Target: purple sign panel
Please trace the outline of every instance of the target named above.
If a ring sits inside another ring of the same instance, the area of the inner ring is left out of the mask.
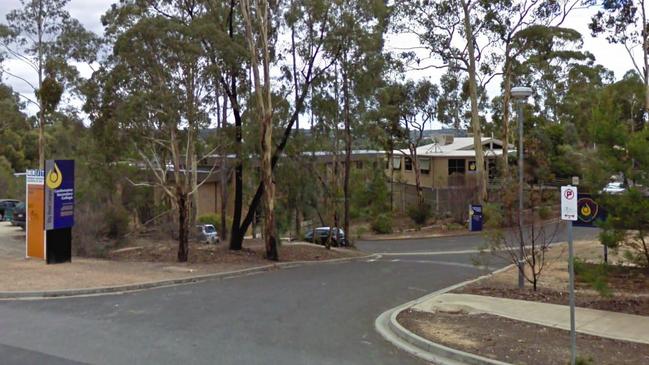
[[[74,160],[49,160],[46,162],[45,177],[45,226],[46,230],[66,228],[71,228],[74,224]]]

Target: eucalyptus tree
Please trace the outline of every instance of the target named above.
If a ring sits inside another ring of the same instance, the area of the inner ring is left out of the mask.
[[[507,161],[510,137],[511,93],[512,83],[514,82],[516,64],[521,62],[520,58],[533,43],[522,40],[535,35],[546,35],[554,34],[560,37],[563,30],[560,27],[572,12],[585,6],[584,0],[534,0],[530,1],[491,0],[480,2],[481,11],[485,14],[485,21],[490,37],[494,42],[494,46],[498,53],[494,60],[493,70],[494,74],[502,77],[502,98],[499,105],[500,113],[501,137],[503,149],[501,172],[508,175]]]
[[[201,40],[196,34],[189,14],[199,10],[198,5],[183,3],[173,4],[162,1],[147,4],[136,2],[114,6],[102,19],[106,27],[107,37],[114,40],[113,53],[103,66],[110,75],[111,95],[103,102],[111,104],[106,111],[112,113],[122,129],[129,131],[136,153],[135,164],[148,169],[153,177],[146,182],[134,182],[135,185],[157,186],[170,200],[178,219],[178,261],[187,261],[189,251],[188,242],[191,208],[190,201],[204,181],[197,182],[196,167],[196,146],[199,136],[198,131],[209,123],[206,105],[203,101],[209,78],[205,77],[207,62],[203,54]]]
[[[649,6],[649,2],[645,0],[607,1],[588,0],[590,4],[599,5],[600,9],[593,17],[589,27],[594,35],[605,35],[608,42],[612,44],[619,44],[623,46],[632,62],[634,69],[641,77],[645,87],[644,99],[645,115],[645,122],[649,121]]]
[[[395,94],[392,100],[393,106],[398,112],[399,128],[403,131],[397,135],[397,143],[406,145],[406,150],[400,150],[402,154],[410,160],[415,174],[415,184],[417,192],[418,202],[421,209],[424,205],[423,190],[421,184],[421,170],[420,161],[418,157],[418,150],[424,139],[424,132],[427,126],[430,126],[435,119],[437,113],[439,94],[439,89],[436,85],[427,80],[421,80],[417,82],[409,81],[405,83],[392,85],[392,92]]]
[[[434,60],[429,64],[421,64],[422,60],[414,52],[405,53],[407,60],[416,62],[419,69],[449,69],[466,73],[467,79],[467,86],[470,104],[472,129],[476,159],[480,203],[487,198],[487,177],[482,142],[481,112],[479,99],[480,89],[490,81],[493,73],[491,69],[493,53],[487,52],[487,48],[494,42],[486,35],[486,24],[479,1],[473,0],[416,0],[414,1],[396,1],[397,29],[415,35],[420,43],[431,55]]]
[[[79,21],[71,17],[65,8],[69,0],[21,0],[21,7],[8,12],[6,16],[6,24],[0,24],[0,40],[3,52],[7,57],[25,65],[27,70],[38,79],[36,83],[6,67],[2,67],[4,74],[24,82],[34,93],[35,98],[21,95],[26,101],[36,106],[38,110],[38,126],[39,130],[38,147],[40,168],[44,168],[45,154],[45,132],[46,118],[56,110],[66,86],[76,80],[79,75],[77,68],[68,61],[74,61],[91,64],[95,59],[97,49],[100,41],[93,33],[86,30]]]
[[[384,1],[376,0],[362,0],[360,1],[346,1],[334,2],[331,10],[332,16],[338,20],[332,30],[332,36],[326,47],[326,56],[335,62],[335,82],[340,79],[340,94],[336,96],[342,106],[341,116],[344,133],[345,159],[343,177],[344,211],[344,229],[349,235],[351,190],[350,186],[351,164],[353,141],[352,129],[358,126],[363,118],[359,117],[366,113],[373,102],[374,92],[382,82],[381,77],[376,77],[383,74],[386,65],[383,52],[383,38],[389,19],[389,10]]]

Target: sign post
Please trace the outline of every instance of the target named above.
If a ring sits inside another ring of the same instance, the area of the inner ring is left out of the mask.
[[[566,221],[568,233],[569,259],[569,296],[570,314],[571,336],[571,365],[575,365],[576,359],[576,341],[575,318],[574,266],[573,228],[571,223],[578,220],[578,195],[577,188],[573,186],[561,186],[561,219]]]
[[[49,160],[46,162],[45,177],[45,198],[46,260],[48,264],[53,263],[71,262],[71,253],[72,227],[74,223],[74,199],[75,195],[74,186],[74,160]]]
[[[26,170],[26,209],[25,213],[26,227],[26,248],[25,253],[26,257],[45,259],[44,236],[44,170]]]

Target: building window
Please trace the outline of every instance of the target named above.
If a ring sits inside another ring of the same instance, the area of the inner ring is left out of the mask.
[[[465,163],[465,159],[449,159],[448,162],[448,174],[450,175],[454,173],[457,173],[464,174],[466,170]]]
[[[428,158],[423,158],[425,159],[418,159],[419,163],[420,173],[428,175],[430,172],[430,161],[432,161]]]
[[[409,157],[405,157],[405,170],[410,171],[412,170],[413,166],[412,159]]]
[[[401,158],[399,157],[393,157],[393,170],[401,170]]]
[[[363,169],[363,161],[356,161],[356,168],[359,169]]]

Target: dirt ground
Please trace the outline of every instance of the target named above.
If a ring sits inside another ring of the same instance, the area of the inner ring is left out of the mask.
[[[372,231],[369,223],[363,224],[357,224],[352,231],[361,233],[358,238],[365,240],[378,240],[399,239],[420,238],[442,236],[464,233],[469,233],[467,226],[454,223],[449,219],[421,227],[414,227],[410,218],[405,217],[395,218],[393,224],[393,232],[388,234],[377,234]]]
[[[229,251],[227,243],[212,244],[190,243],[189,264],[268,264],[269,262],[264,258],[265,250],[263,242],[259,239],[245,240],[242,251]],[[137,262],[175,262],[177,257],[177,242],[169,240],[165,241],[153,241],[147,238],[140,238],[132,241],[128,247],[113,251],[107,255],[111,260]],[[307,261],[317,261],[366,255],[358,250],[335,248],[328,250],[322,246],[301,242],[283,243],[279,248],[280,262]]]
[[[190,262],[181,264],[176,262],[176,245],[170,241],[163,244],[144,240],[134,240],[139,246],[123,248],[110,254],[112,259],[94,259],[73,257],[71,263],[52,265],[47,265],[41,260],[25,259],[24,232],[3,222],[0,225],[0,291],[32,291],[72,289],[115,286],[182,278],[269,265],[273,264],[263,258],[263,247],[260,241],[244,242],[245,249],[240,252],[230,252],[224,243],[218,245],[190,244]],[[280,248],[280,257],[282,262],[303,260],[314,261],[364,255],[354,250],[337,250],[327,251],[323,247],[305,244],[286,244]]]
[[[400,324],[422,337],[447,346],[481,356],[515,364],[540,364],[549,365],[553,364],[564,365],[570,361],[570,336],[568,331],[508,319],[487,314],[471,315],[460,313],[447,313],[439,312],[435,314],[410,310],[399,313],[397,319]],[[627,364],[632,365],[649,364],[649,345],[645,345],[578,334],[577,339],[578,356],[584,359],[591,359],[590,364]]]
[[[641,268],[626,267],[622,268],[614,264],[621,262],[622,252],[609,252],[608,286],[611,291],[611,295],[607,297],[595,291],[590,283],[584,281],[582,276],[576,274],[576,305],[582,307],[649,316],[649,270]],[[517,269],[514,268],[459,289],[455,292],[544,302],[568,305],[568,269],[567,250],[565,245],[552,247],[547,257],[551,257],[551,261],[541,274],[537,292],[533,291],[531,284],[526,283],[526,288],[522,291],[517,288]],[[596,241],[581,241],[575,243],[575,256],[588,262],[601,262],[602,246]],[[593,267],[594,263],[585,265]]]

